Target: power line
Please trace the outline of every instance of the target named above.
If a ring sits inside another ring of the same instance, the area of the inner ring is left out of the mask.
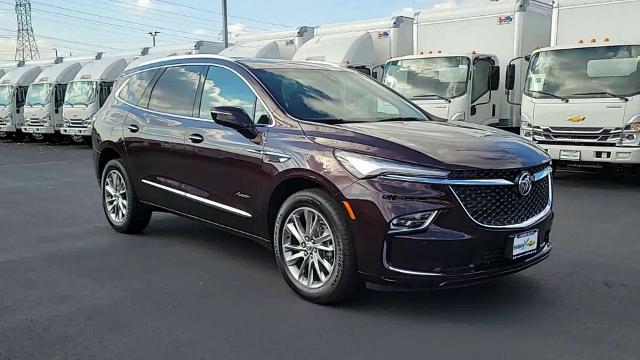
[[[99,48],[102,46],[94,44],[80,41],[61,39],[62,38],[52,37],[43,35],[39,35],[37,36],[41,38],[54,40],[71,43],[89,46],[97,48]],[[14,30],[0,27],[0,30],[11,32],[14,32]],[[103,45],[102,47],[106,47],[111,49],[114,50],[123,50],[121,49],[112,47],[108,47]]]
[[[132,23],[131,21],[119,19],[118,18],[101,15],[91,14],[93,13],[72,9],[60,6],[43,3],[37,1],[33,1],[33,3],[61,10],[69,11],[85,15],[102,18],[129,24]],[[149,24],[137,23],[136,25],[144,26],[148,28],[157,28],[157,29],[169,31],[177,33],[181,33],[189,35],[194,35],[190,32],[165,27],[157,26]],[[90,21],[95,21],[94,19]]]
[[[155,1],[172,5],[193,10],[201,12],[206,12],[221,15],[221,12],[213,11],[211,10],[198,8],[165,0],[155,0]],[[255,19],[244,17],[229,15],[229,17],[234,18],[245,20],[253,22],[282,27],[291,27],[290,25],[286,25],[277,23],[269,22]]]

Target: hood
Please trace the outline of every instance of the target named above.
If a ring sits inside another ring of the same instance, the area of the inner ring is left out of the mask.
[[[312,141],[339,149],[355,151],[390,159],[449,169],[508,169],[535,166],[550,160],[548,155],[541,149],[523,138],[501,130],[484,126],[460,122],[410,121],[406,122],[390,122],[350,123],[334,126],[302,124],[303,130]]]
[[[77,107],[63,106],[63,117],[68,120],[85,120],[91,117],[95,113],[95,109],[93,107],[75,106]]]
[[[49,106],[48,104],[42,107],[40,106],[35,106],[33,107],[29,106],[25,106],[23,109],[25,118],[30,119],[41,119],[46,114],[49,112]]]

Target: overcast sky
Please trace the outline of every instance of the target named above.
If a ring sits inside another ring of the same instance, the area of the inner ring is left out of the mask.
[[[60,54],[84,55],[98,50],[103,51],[140,48],[151,44],[151,37],[146,33],[153,30],[161,31],[157,38],[158,45],[186,44],[197,39],[218,40],[221,27],[220,14],[220,2],[216,0],[32,0],[32,10],[33,24],[42,57],[52,57],[56,47]],[[437,7],[456,7],[462,0],[328,0],[296,1],[290,0],[270,1],[248,0],[228,0],[229,23],[231,32],[260,31],[305,25],[312,26],[402,14],[411,15],[415,10]],[[15,46],[16,17],[12,0],[0,0],[0,61],[12,60]]]

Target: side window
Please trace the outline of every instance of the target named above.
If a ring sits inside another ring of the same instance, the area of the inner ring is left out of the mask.
[[[125,84],[117,95],[126,102],[137,106],[143,94],[154,78],[158,70],[154,68],[154,70],[145,71],[135,74],[131,76],[127,79],[125,79]]]
[[[270,118],[266,108],[260,99],[256,99],[256,103],[254,119],[254,123],[255,123],[259,125],[269,125],[270,123]]]
[[[264,121],[268,122],[268,116],[266,120],[262,119],[266,113],[264,107],[261,109],[262,113],[256,116],[256,102],[260,103],[251,89],[238,75],[227,69],[214,66],[210,66],[204,85],[199,113],[199,117],[205,119],[211,119],[210,109],[219,106],[233,106],[243,108],[246,112],[255,122]]]
[[[151,93],[148,108],[155,111],[182,116],[193,116],[194,103],[202,75],[207,68],[203,66],[177,66],[173,67],[167,67],[156,83]]]
[[[112,90],[113,84],[114,83],[103,83],[100,87],[99,99],[99,103],[100,107],[102,107],[108,98]]]
[[[16,93],[16,104],[18,108],[22,108],[25,104],[28,87],[18,87]]]
[[[491,63],[487,61],[478,61],[474,66],[473,82],[472,89],[472,103],[474,103],[490,90],[490,83]]]
[[[62,106],[64,101],[64,97],[66,92],[67,85],[65,84],[57,84],[56,87],[54,94],[55,94],[54,105],[57,108]]]

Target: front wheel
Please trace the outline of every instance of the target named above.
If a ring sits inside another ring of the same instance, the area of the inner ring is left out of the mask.
[[[352,236],[346,218],[345,210],[326,192],[320,189],[312,189],[298,192],[289,197],[282,206],[276,219],[274,239],[274,250],[278,266],[289,286],[302,297],[312,302],[325,304],[341,301],[354,295],[362,285],[358,276]]]
[[[147,227],[151,219],[152,211],[138,200],[130,179],[124,166],[120,159],[114,159],[107,163],[103,171],[101,184],[103,209],[110,224],[116,231],[123,233],[139,233]]]

